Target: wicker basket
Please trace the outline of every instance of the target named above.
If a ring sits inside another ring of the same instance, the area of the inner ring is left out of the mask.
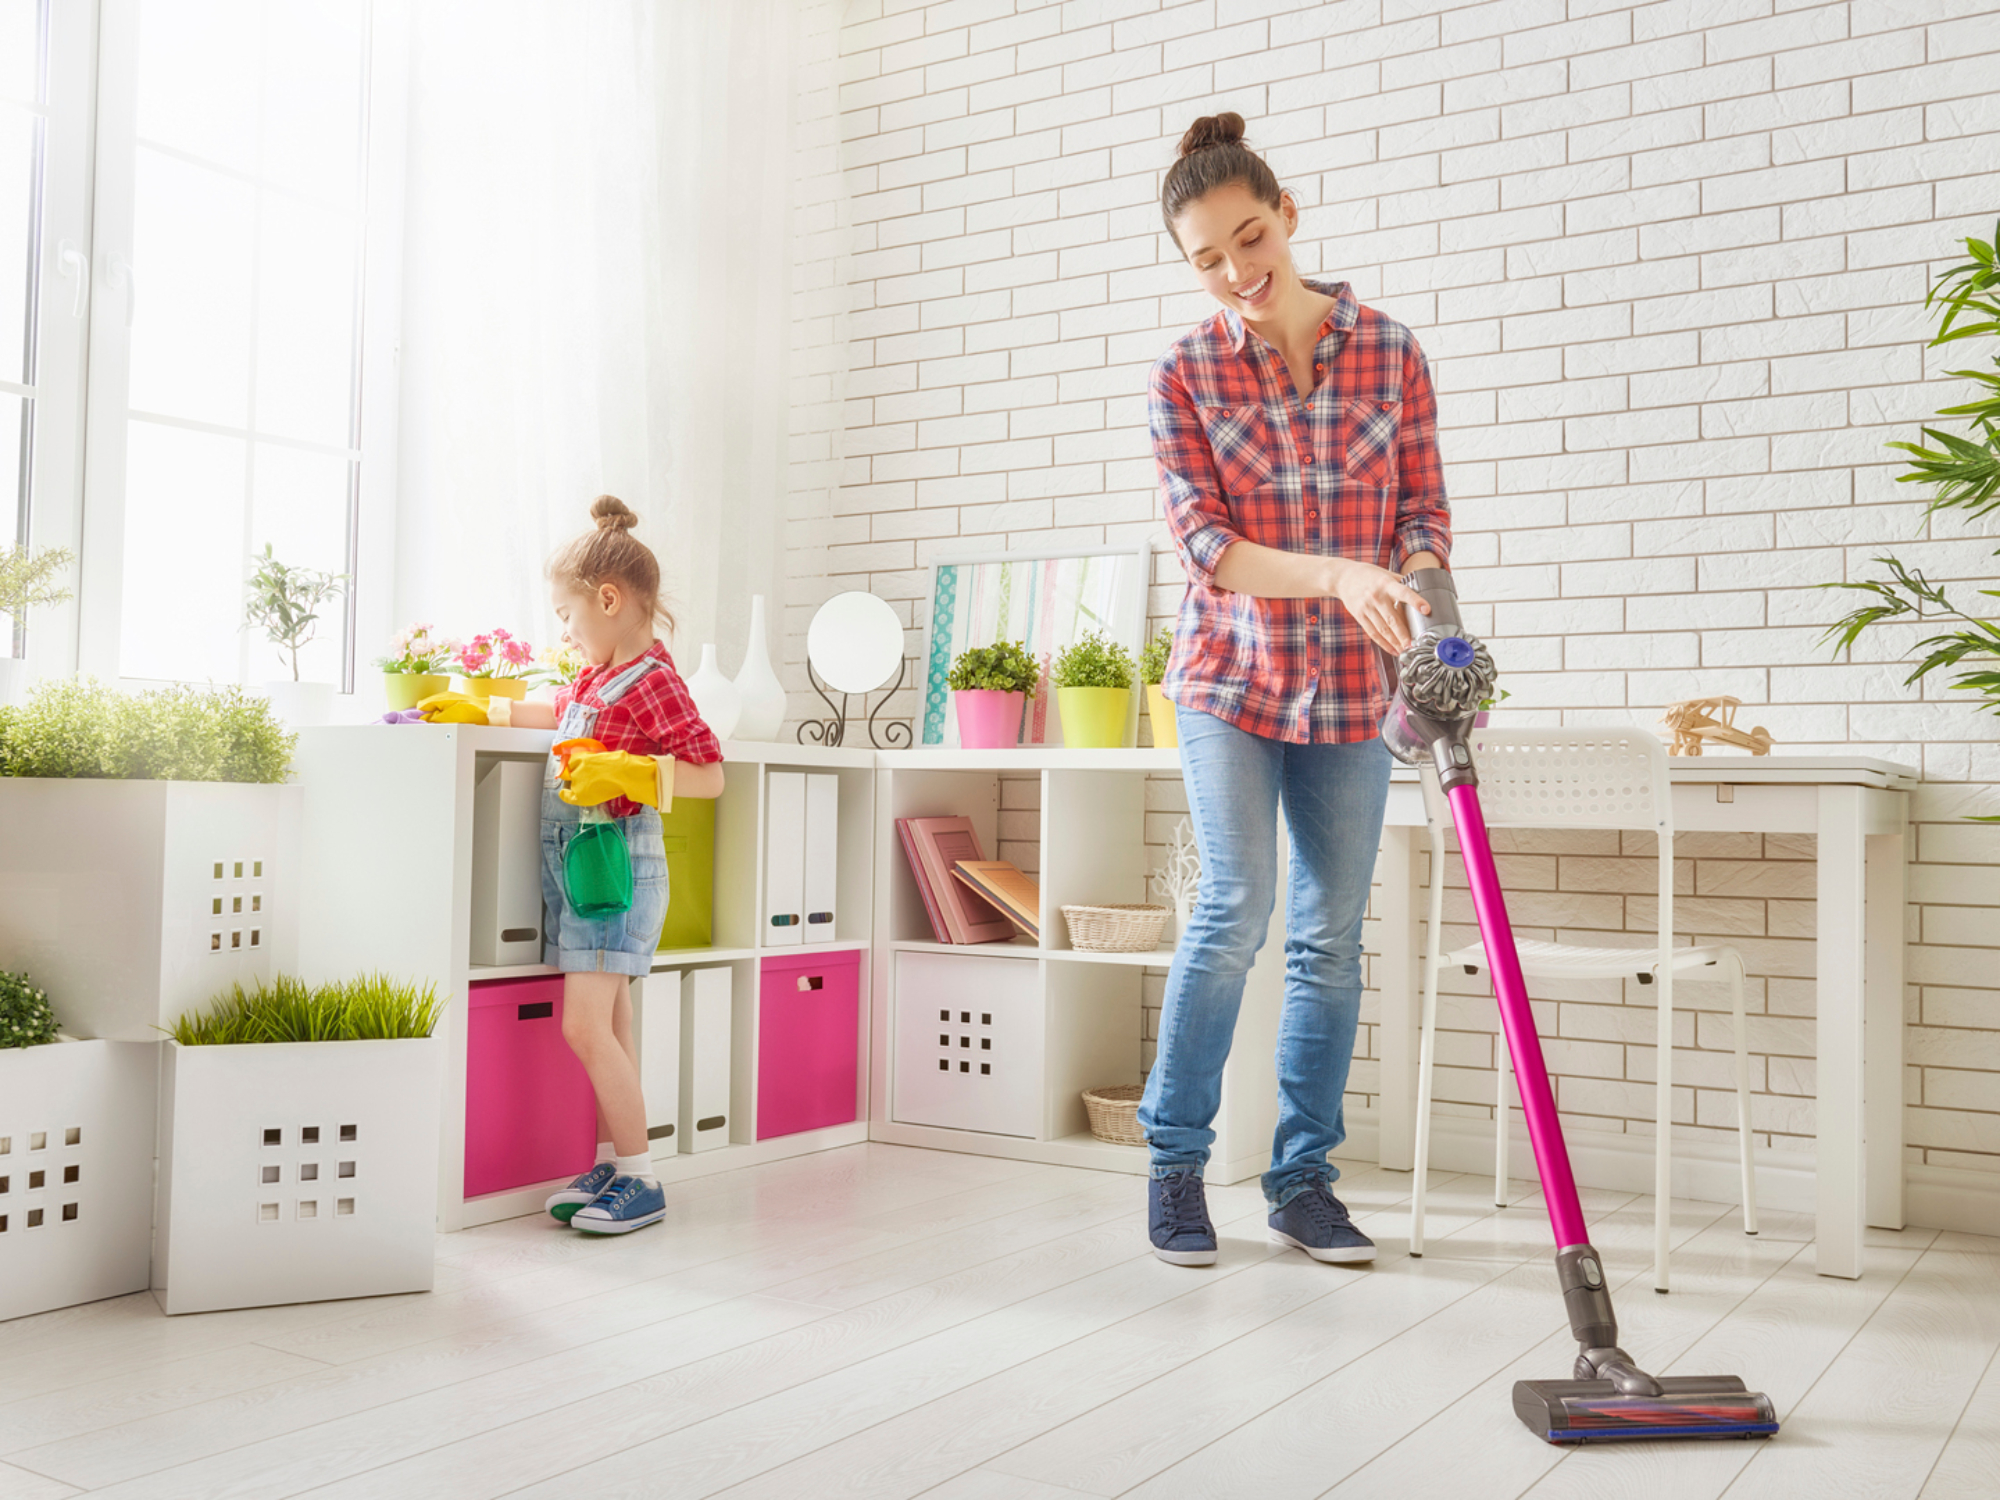
[[[1146,1141],[1135,1117],[1144,1091],[1142,1085],[1120,1085],[1085,1090],[1082,1095],[1087,1110],[1091,1134],[1098,1139],[1117,1144],[1145,1145]]]
[[[1066,904],[1061,907],[1073,948],[1082,951],[1149,952],[1158,948],[1165,921],[1171,909],[1161,904],[1118,904],[1096,905]]]

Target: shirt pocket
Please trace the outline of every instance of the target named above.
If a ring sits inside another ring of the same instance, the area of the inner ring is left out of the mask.
[[[1375,488],[1385,488],[1394,483],[1396,475],[1396,456],[1400,423],[1400,402],[1366,398],[1353,398],[1343,414],[1340,434],[1343,469],[1350,479]]]
[[[1244,405],[1205,407],[1198,409],[1224,491],[1233,496],[1246,495],[1272,483],[1275,467],[1268,423],[1261,405]]]

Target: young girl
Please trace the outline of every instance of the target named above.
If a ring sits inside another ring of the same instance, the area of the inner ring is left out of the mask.
[[[630,978],[649,974],[669,901],[660,813],[675,797],[717,798],[725,785],[718,742],[695,708],[655,627],[674,623],[659,601],[659,568],[653,552],[630,533],[638,518],[623,502],[607,494],[591,504],[596,528],[562,548],[547,566],[554,609],[590,666],[549,705],[491,700],[491,721],[559,731],[547,771],[542,811],[543,891],[549,922],[543,959],[564,971],[564,1035],[589,1074],[598,1104],[597,1165],[546,1201],[551,1215],[579,1230],[601,1234],[624,1233],[661,1220],[665,1197],[652,1168],[632,1025]],[[632,856],[632,907],[622,914],[586,919],[570,905],[564,879],[564,853],[582,825],[584,808],[601,805],[620,823]],[[603,750],[568,743],[595,740]]]

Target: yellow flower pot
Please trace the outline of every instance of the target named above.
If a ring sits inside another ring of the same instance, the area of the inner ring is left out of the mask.
[[[1164,697],[1161,684],[1147,684],[1145,690],[1154,746],[1158,748],[1178,748],[1178,741],[1175,705]]]
[[[390,710],[397,711],[414,708],[422,699],[447,690],[450,680],[447,676],[438,674],[383,673],[385,696]]]
[[[490,677],[461,677],[462,690],[469,696],[483,699],[497,696],[519,701],[525,699],[528,688],[527,680],[520,678]]]
[[[1130,689],[1087,687],[1058,687],[1056,691],[1065,748],[1118,748],[1124,744],[1124,729],[1130,702]]]

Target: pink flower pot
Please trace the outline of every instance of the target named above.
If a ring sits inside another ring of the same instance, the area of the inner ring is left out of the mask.
[[[1018,743],[1026,695],[1022,692],[1004,692],[996,690],[960,690],[953,693],[961,748],[972,749],[1014,748]]]

